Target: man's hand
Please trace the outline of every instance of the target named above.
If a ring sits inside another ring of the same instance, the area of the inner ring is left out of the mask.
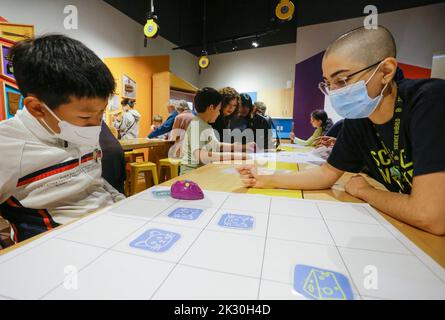
[[[295,136],[294,132],[291,132],[289,136],[289,139],[291,140],[292,144],[294,140],[296,136]]]
[[[272,187],[268,185],[268,184],[266,175],[259,175],[255,166],[243,165],[245,166],[239,166],[235,168],[239,172],[241,181],[244,186],[248,188],[254,187],[257,188],[265,188]]]
[[[374,189],[366,180],[363,176],[359,175],[356,175],[351,178],[350,179],[345,186],[345,191],[351,195],[358,198],[362,199],[362,194],[367,191],[366,190],[370,189]]]

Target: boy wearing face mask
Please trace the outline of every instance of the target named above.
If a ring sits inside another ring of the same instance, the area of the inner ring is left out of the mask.
[[[352,177],[345,187],[348,193],[367,202],[376,208],[399,220],[434,234],[445,235],[445,148],[437,142],[445,119],[445,81],[438,79],[400,79],[397,75],[396,47],[392,35],[386,28],[379,26],[377,30],[372,29],[358,28],[340,37],[326,50],[322,64],[324,82],[320,84],[321,91],[329,97],[332,106],[339,115],[346,118],[341,132],[326,164],[317,168],[297,173],[290,177],[281,175],[263,176],[258,175],[254,167],[238,167],[243,183],[249,187],[276,187],[292,189],[321,189],[330,188],[342,175],[345,171],[359,173],[366,166],[370,175],[384,185],[389,191],[376,190],[360,175]]]
[[[12,224],[14,241],[19,242],[89,213],[110,205],[124,198],[101,177],[101,159],[102,155],[99,145],[102,118],[109,96],[114,92],[115,86],[114,79],[110,71],[97,56],[80,42],[61,35],[49,35],[19,42],[11,51],[11,57],[17,82],[24,99],[24,109],[18,112],[14,118],[0,123],[0,144],[1,148],[0,167],[0,213]]]

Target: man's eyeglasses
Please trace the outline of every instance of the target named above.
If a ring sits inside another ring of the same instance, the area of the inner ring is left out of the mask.
[[[383,60],[381,60],[371,65],[357,71],[347,76],[339,77],[333,79],[332,83],[322,82],[319,83],[319,88],[324,95],[329,95],[329,92],[333,90],[339,89],[347,86],[349,80],[354,76],[358,74],[374,67],[380,64]]]

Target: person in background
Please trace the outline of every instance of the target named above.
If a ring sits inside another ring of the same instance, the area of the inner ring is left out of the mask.
[[[275,145],[272,140],[272,130],[266,118],[259,114],[254,114],[253,112],[254,106],[251,97],[246,93],[242,93],[240,96],[240,105],[238,117],[232,122],[232,129],[239,129],[244,135],[241,141],[236,141],[245,144],[253,141],[256,143],[257,147],[264,150],[273,149]]]
[[[315,146],[316,142],[316,139],[326,134],[332,126],[333,124],[332,120],[328,117],[327,113],[323,110],[314,110],[310,116],[310,120],[311,124],[315,129],[311,137],[306,140],[301,139],[297,138],[293,132],[291,132],[289,137],[292,143],[298,144],[304,146]]]
[[[220,114],[222,95],[215,89],[206,87],[198,91],[194,99],[194,107],[197,113],[193,118],[186,132],[183,142],[183,154],[181,164],[181,175],[189,172],[204,165],[215,161],[234,160],[244,160],[248,158],[247,154],[242,152],[255,150],[255,143],[251,142],[245,145],[222,143],[216,138],[214,129],[210,126]]]
[[[116,138],[112,133],[110,129],[107,125],[105,121],[102,121],[102,128],[99,139],[100,145],[102,152],[102,177],[112,186],[118,191],[123,194],[124,192],[124,184],[126,176],[125,165],[125,160],[124,151],[121,146],[119,142]]]
[[[169,133],[172,129],[174,122],[175,119],[178,114],[178,112],[176,109],[178,102],[175,100],[170,100],[168,104],[167,103],[167,108],[169,115],[165,122],[159,127],[157,128],[148,135],[149,140],[150,139],[157,138],[164,135]]]
[[[256,113],[264,117],[267,121],[269,125],[272,130],[275,130],[276,134],[276,139],[274,139],[275,144],[277,147],[281,143],[278,130],[277,130],[272,118],[268,115],[266,114],[267,108],[267,107],[264,102],[258,101],[257,100],[254,104],[254,109],[256,109]]]
[[[189,125],[193,118],[193,114],[187,102],[182,99],[179,103],[177,110],[180,112],[175,119],[172,129],[170,133],[169,140],[175,141],[172,151],[175,158],[181,158],[181,153],[182,141],[184,137],[186,131]]]
[[[123,112],[122,118],[120,120],[118,115],[114,116],[113,125],[118,131],[118,139],[126,140],[130,139],[134,139],[139,137],[139,122],[141,117],[140,113],[136,110],[134,108],[136,101],[133,100],[123,99],[121,103]]]
[[[153,131],[160,127],[161,126],[163,121],[162,122],[162,117],[161,115],[157,115],[153,117],[153,123],[150,127],[151,131]]]
[[[153,117],[153,119],[152,124],[150,128],[151,128],[151,131],[153,131],[160,127],[162,125],[163,121],[163,119],[161,115],[157,115]]]
[[[274,125],[272,119],[269,115],[266,114],[267,107],[264,102],[258,101],[257,100],[254,104],[254,112],[264,117],[272,128]]]
[[[161,127],[162,123],[163,123],[163,119],[161,115],[157,115],[153,117],[152,125],[150,127],[151,131],[149,132],[151,133],[160,127]],[[164,134],[157,137],[159,139],[166,139],[168,138],[168,134]]]
[[[232,121],[238,112],[238,108],[240,99],[239,93],[233,88],[229,87],[225,87],[219,90],[219,92],[222,96],[222,100],[220,114],[213,124],[211,124],[217,134],[216,135],[220,142],[231,142],[231,138],[228,131],[230,131]]]

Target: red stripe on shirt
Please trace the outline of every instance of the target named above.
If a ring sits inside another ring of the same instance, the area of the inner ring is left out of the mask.
[[[40,209],[39,211],[38,209],[39,214],[43,217],[43,220],[47,228],[47,230],[49,230],[53,229],[51,222],[45,210]]]
[[[79,162],[75,162],[77,163],[72,164],[46,172],[39,175],[26,180],[22,181],[17,184],[17,187],[19,187],[38,181],[57,174],[73,169],[79,166]],[[90,161],[94,159],[93,157],[87,157],[83,159],[82,158],[81,163],[84,163]]]
[[[6,200],[7,204],[11,206],[11,207],[15,207],[16,208],[20,207],[19,205],[14,202],[11,198],[10,198]]]

